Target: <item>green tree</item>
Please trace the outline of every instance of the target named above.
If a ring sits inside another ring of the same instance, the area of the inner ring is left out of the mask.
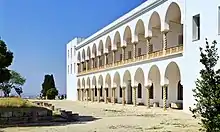
[[[47,94],[47,99],[55,99],[55,98],[58,94],[58,90],[55,88],[51,88],[47,91],[46,96]]]
[[[9,80],[11,75],[10,74],[10,70],[8,70],[8,67],[12,64],[13,58],[13,53],[7,49],[7,47],[6,43],[2,40],[0,38],[0,83],[2,83]]]
[[[22,87],[26,81],[27,80],[18,73],[18,72],[11,70],[10,73],[11,76],[9,80],[2,83],[2,85],[0,86],[4,93],[4,97],[5,95],[6,97],[10,95],[9,94],[11,91],[11,89],[15,89],[15,90],[20,97],[22,92],[23,92]]]
[[[196,88],[194,89],[193,90],[196,103],[194,108],[190,108],[191,112],[192,112],[194,117],[201,117],[201,125],[204,130],[208,132],[219,132],[220,130],[220,69],[215,70],[215,67],[219,58],[217,51],[218,50],[216,47],[217,42],[213,41],[212,45],[209,45],[206,38],[206,44],[204,52],[202,47],[201,49],[200,47],[201,57],[200,61],[204,66],[204,67],[200,72],[200,77],[196,82]]]
[[[47,91],[52,88],[56,88],[55,85],[55,83],[53,75],[45,75],[44,77],[44,81],[42,85],[42,88],[41,93],[44,98],[47,94]]]

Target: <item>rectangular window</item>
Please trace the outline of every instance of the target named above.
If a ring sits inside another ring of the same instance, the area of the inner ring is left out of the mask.
[[[132,52],[130,51],[128,51],[128,59],[131,59],[132,57]]]
[[[153,90],[153,83],[149,90],[149,98],[152,99],[153,99],[153,93],[154,95]]]
[[[220,36],[220,5],[218,8],[218,33]]]
[[[141,48],[138,48],[138,56],[141,56]]]
[[[196,14],[198,15],[193,16],[193,24],[192,22],[193,30],[193,35],[191,36],[193,36],[192,40],[193,38],[193,41],[201,39],[200,38],[200,14]]]

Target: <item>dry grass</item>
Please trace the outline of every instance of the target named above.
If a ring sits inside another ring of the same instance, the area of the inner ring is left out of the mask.
[[[19,97],[13,97],[11,98],[0,98],[0,108],[10,108],[15,107],[13,108],[27,107],[31,107],[35,106],[34,104],[27,100],[25,100]]]

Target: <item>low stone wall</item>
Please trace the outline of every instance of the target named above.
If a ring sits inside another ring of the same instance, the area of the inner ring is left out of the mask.
[[[9,124],[26,123],[43,121],[47,121],[52,120],[52,111],[48,109],[39,107],[32,107],[28,108],[0,108],[0,125],[5,124]]]

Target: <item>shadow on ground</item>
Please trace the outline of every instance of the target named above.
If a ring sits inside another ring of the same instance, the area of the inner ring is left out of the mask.
[[[18,127],[39,127],[43,126],[41,127],[46,126],[63,126],[71,124],[85,124],[89,122],[91,122],[102,118],[98,118],[91,116],[80,116],[80,114],[77,121],[68,121],[59,116],[53,116],[53,120],[45,121],[43,121],[35,123],[30,123],[20,124],[4,125],[0,125],[0,128]],[[2,132],[1,129],[0,132]]]

